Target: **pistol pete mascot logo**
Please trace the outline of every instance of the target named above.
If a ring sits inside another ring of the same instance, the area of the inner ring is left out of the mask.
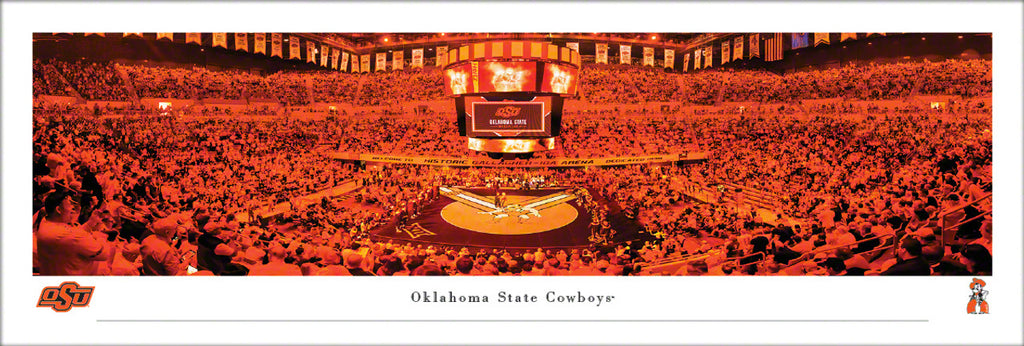
[[[50,286],[43,289],[36,307],[50,307],[57,312],[67,312],[73,307],[86,307],[89,303],[94,290],[94,286],[81,286],[76,282],[64,282],[58,286]]]
[[[986,298],[989,292],[989,291],[983,289],[986,283],[982,280],[974,278],[970,286],[972,293],[970,296],[970,300],[967,305],[967,314],[989,314],[989,307]]]

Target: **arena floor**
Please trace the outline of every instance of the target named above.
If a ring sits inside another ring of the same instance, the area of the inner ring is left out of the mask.
[[[482,248],[500,247],[507,248],[534,248],[538,247],[573,248],[591,246],[589,225],[593,221],[588,211],[581,207],[567,188],[528,190],[502,189],[507,197],[506,205],[531,206],[538,211],[534,213],[510,211],[502,213],[492,213],[494,191],[489,189],[454,189],[453,193],[445,194],[423,208],[418,216],[412,219],[404,230],[399,231],[395,225],[389,225],[374,231],[374,237],[389,240]],[[614,241],[619,242],[634,240],[641,237],[640,226],[634,221],[623,216],[617,205],[609,205],[607,201],[598,201],[609,206],[609,221],[617,231]],[[502,214],[508,215],[503,217],[495,217]]]

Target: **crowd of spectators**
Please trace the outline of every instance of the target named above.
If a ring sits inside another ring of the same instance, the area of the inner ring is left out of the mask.
[[[701,105],[741,101],[767,103],[826,98],[873,100],[901,98],[919,93],[974,97],[991,92],[991,61],[976,59],[935,62],[905,62],[886,64],[863,63],[821,70],[789,73],[781,75],[763,71],[741,70],[708,70],[682,74],[665,72],[660,69],[630,65],[586,64],[580,75],[579,93],[580,99],[593,103],[634,104],[644,102],[679,102]],[[440,69],[433,68],[386,71],[360,75],[338,72],[279,72],[265,76],[244,71],[214,71],[199,67],[185,68],[152,67],[124,65],[140,97],[189,99],[193,98],[273,100],[291,106],[307,105],[313,102],[350,102],[360,106],[376,106],[405,101],[426,101],[443,99],[443,77]],[[48,75],[44,65],[54,66],[85,98],[92,100],[129,100],[128,93],[113,64],[76,61],[68,62],[53,60],[43,63],[36,60],[34,64],[34,89],[37,94],[65,94],[58,76]]]
[[[271,117],[263,119],[205,118],[171,116],[96,117],[93,110],[77,105],[36,104],[33,133],[34,268],[40,275],[184,275],[189,273],[223,275],[630,275],[650,273],[653,264],[667,259],[688,258],[677,275],[868,275],[991,274],[991,216],[991,201],[984,198],[992,191],[991,108],[966,105],[957,112],[925,109],[907,104],[894,108],[839,101],[796,112],[790,107],[684,109],[674,113],[572,112],[566,114],[557,148],[539,157],[634,156],[699,149],[709,153],[707,162],[683,166],[640,165],[583,169],[453,168],[396,164],[368,167],[328,158],[323,150],[402,155],[459,156],[480,155],[467,149],[450,116],[435,114],[387,116],[364,115],[305,120]],[[657,240],[579,249],[475,249],[374,240],[369,231],[379,227],[399,227],[436,196],[441,185],[484,186],[501,180],[513,185],[539,178],[551,185],[588,188],[596,197],[619,204],[626,215],[635,219]],[[989,63],[953,62],[936,77],[919,74],[935,67],[926,63],[854,68],[771,77],[761,73],[702,72],[682,78],[722,78],[722,83],[796,77],[805,91],[792,94],[786,81],[743,89],[752,94],[786,85],[771,98],[793,99],[841,96],[863,86],[826,84],[865,72],[885,78],[865,78],[868,99],[904,96],[910,86],[920,86],[922,92],[983,92],[990,87]],[[266,78],[208,71],[216,82],[187,82],[190,97],[249,97],[254,89],[265,88],[288,105],[311,101],[309,78],[352,89],[352,80],[331,80],[330,74],[279,73]],[[642,86],[622,78],[637,71],[596,68],[591,82],[617,85],[605,90],[633,90],[659,99],[679,96],[678,89]],[[397,95],[377,92],[413,87],[430,72],[399,72],[366,76],[374,96],[386,100]],[[783,196],[777,210],[755,210],[721,186],[726,182]],[[352,192],[307,205],[293,201],[348,181],[359,187]],[[117,67],[80,63],[79,84],[93,80]],[[694,186],[719,191],[719,203],[697,203],[686,195]],[[258,215],[253,211],[284,203],[288,211],[276,216]],[[943,244],[943,228],[952,225],[960,244]],[[130,67],[129,76],[154,75],[147,67]],[[87,87],[91,95],[110,94],[114,89]],[[669,85],[664,74],[652,77],[656,85]],[[708,92],[734,94],[729,88]],[[139,92],[166,93],[173,88]]]
[[[131,100],[130,94],[114,63],[106,62],[92,62],[81,60],[69,61],[54,60],[50,63],[82,97],[88,100],[119,101],[127,101]]]
[[[631,65],[595,65],[585,65],[580,74],[579,94],[581,99],[595,103],[626,103],[649,102],[670,102],[680,87],[678,75],[665,73],[660,70],[654,68]]]
[[[359,105],[383,105],[397,102],[415,100],[435,100],[443,98],[444,86],[441,70],[437,68],[426,68],[411,70],[399,70],[371,73],[366,76],[362,86],[362,92],[357,95],[355,102]]]
[[[40,60],[33,60],[33,98],[41,95],[62,96],[70,96],[69,87],[61,77],[58,72],[51,67],[53,60],[45,64]]]

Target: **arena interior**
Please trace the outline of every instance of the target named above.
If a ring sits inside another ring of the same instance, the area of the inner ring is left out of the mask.
[[[38,33],[33,35],[33,271],[35,275],[369,275],[532,275],[992,275],[992,36],[965,33]]]

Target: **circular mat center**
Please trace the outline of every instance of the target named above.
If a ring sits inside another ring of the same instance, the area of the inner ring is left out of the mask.
[[[576,208],[566,203],[562,203],[539,211],[540,216],[510,211],[488,214],[482,210],[459,202],[453,202],[441,209],[441,216],[447,222],[459,228],[482,233],[501,235],[521,235],[545,232],[563,227],[574,221],[578,215]],[[508,195],[507,205],[516,204],[537,197]]]

